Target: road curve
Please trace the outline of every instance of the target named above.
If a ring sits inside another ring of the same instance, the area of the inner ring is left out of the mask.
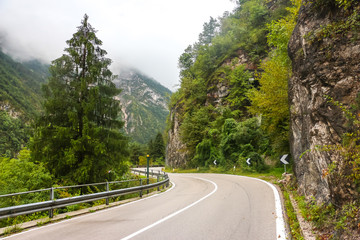
[[[276,209],[275,204],[278,199],[278,194],[271,185],[261,180],[232,175],[214,174],[170,174],[170,178],[174,185],[172,189],[157,195],[127,204],[60,222],[37,228],[4,238],[9,239],[27,240],[34,239],[40,240],[45,239],[59,240],[70,239],[84,240],[101,239],[117,240],[138,239],[167,239],[238,239],[265,240],[286,239],[284,227],[280,209]]]

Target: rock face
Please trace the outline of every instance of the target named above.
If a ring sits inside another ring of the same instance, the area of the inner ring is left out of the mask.
[[[309,151],[300,158],[305,151],[321,146],[339,143],[345,131],[346,118],[340,109],[327,101],[326,96],[329,96],[335,100],[347,105],[353,104],[360,91],[360,43],[359,36],[352,24],[346,25],[351,17],[353,9],[358,9],[359,3],[353,3],[353,7],[346,10],[335,5],[334,1],[321,1],[325,3],[315,3],[309,0],[305,0],[300,10],[298,21],[289,44],[289,55],[293,63],[293,75],[289,83],[289,94],[291,126],[291,151],[294,162],[294,169],[297,179],[300,192],[308,197],[314,196],[318,202],[328,202],[336,198],[334,189],[336,189],[331,179],[325,176],[331,162],[342,158],[325,151]]]
[[[169,112],[168,110],[167,103],[171,94],[171,91],[163,86],[159,83],[136,70],[132,69],[124,69],[118,74],[118,78],[113,81],[117,87],[122,89],[121,94],[116,97],[120,100],[122,111],[122,118],[125,123],[124,128],[128,136],[132,137],[136,141],[140,143],[145,144],[151,139],[155,137],[158,132],[163,132],[166,125],[166,118]]]
[[[230,93],[230,89],[231,87],[229,82],[226,78],[225,73],[222,73],[214,79],[208,83],[207,90],[207,97],[205,105],[212,105],[216,108],[218,107],[225,106],[228,104],[226,100]],[[237,58],[229,58],[225,60],[222,64],[222,66],[227,66],[232,68],[232,69],[240,65],[245,66],[245,69],[251,72],[257,69],[257,65],[253,63],[248,55],[245,51],[239,49],[236,52]]]
[[[166,154],[165,163],[167,166],[176,167],[182,167],[186,166],[187,160],[187,156],[186,145],[181,141],[180,136],[180,122],[176,106],[175,108],[171,109],[170,114],[170,120],[172,124],[171,128],[168,132],[168,142],[166,148]]]

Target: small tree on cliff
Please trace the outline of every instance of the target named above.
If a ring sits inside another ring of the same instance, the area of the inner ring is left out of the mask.
[[[59,179],[64,178],[73,182],[84,183],[104,180],[108,171],[111,170],[120,175],[125,169],[124,161],[127,154],[127,140],[120,131],[123,126],[123,122],[118,120],[120,110],[119,101],[114,98],[120,92],[112,81],[115,77],[108,68],[112,61],[104,56],[108,53],[100,48],[102,41],[96,37],[96,31],[88,22],[88,16],[85,15],[77,31],[70,40],[66,41],[68,45],[63,56],[53,61],[50,67],[50,76],[48,84],[43,86],[45,101],[43,105],[45,113],[37,120],[35,134],[31,144],[32,156],[34,160],[43,162],[53,175]]]

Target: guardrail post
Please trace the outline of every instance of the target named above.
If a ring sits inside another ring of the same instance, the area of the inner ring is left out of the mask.
[[[53,201],[54,199],[54,189],[52,186],[50,189],[50,200]],[[49,218],[53,218],[53,209],[50,209],[48,215],[49,213]]]
[[[153,178],[153,169],[150,171],[152,172],[151,175]]]
[[[109,192],[109,182],[106,182],[106,191]],[[109,205],[109,198],[106,198],[106,205]]]
[[[140,186],[142,186],[142,179],[140,177]],[[140,190],[140,198],[142,198],[142,190]]]
[[[147,177],[147,185],[151,184],[149,182],[150,177]],[[147,194],[149,194],[149,189],[147,189]],[[149,173],[149,172],[148,171],[148,173]]]
[[[165,188],[165,184],[162,185],[163,191]],[[162,179],[163,180],[165,180],[164,176]]]
[[[159,182],[160,177],[161,176],[157,175],[157,182]],[[160,186],[158,186],[157,190],[160,191]]]

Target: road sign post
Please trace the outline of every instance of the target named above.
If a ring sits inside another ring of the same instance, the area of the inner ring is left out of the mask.
[[[280,159],[281,163],[284,164],[284,170],[286,174],[286,165],[289,164],[288,159],[288,154],[283,155]]]

